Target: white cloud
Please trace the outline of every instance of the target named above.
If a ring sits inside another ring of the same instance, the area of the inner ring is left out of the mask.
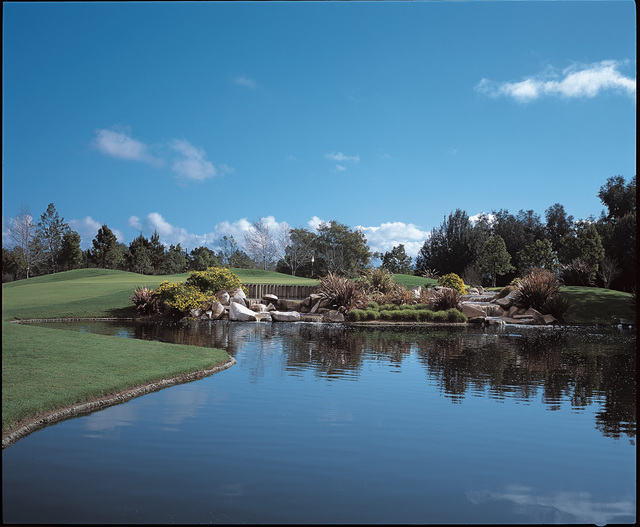
[[[340,162],[348,162],[346,161],[358,163],[360,159],[359,155],[354,155],[352,156],[346,155],[341,152],[335,153],[327,153],[323,156],[328,159]]]
[[[162,160],[150,154],[148,146],[137,140],[130,137],[130,131],[125,128],[120,131],[116,129],[99,129],[95,130],[96,136],[92,142],[92,146],[99,151],[109,156],[118,158],[145,162],[157,165],[163,164]]]
[[[326,221],[321,219],[317,216],[313,216],[307,223],[307,224],[312,231],[317,232],[317,228],[323,223],[326,223]]]
[[[96,236],[103,224],[89,216],[87,216],[81,219],[73,219],[69,220],[69,226],[81,236],[81,248],[86,249],[92,247],[92,241]],[[123,231],[109,227],[109,228],[117,238],[118,242],[124,243],[125,237]]]
[[[337,164],[335,168],[336,168],[337,171],[342,171],[346,170],[346,167],[342,165],[338,164]]]
[[[469,217],[469,221],[473,224],[477,223],[481,216],[486,216],[488,220],[489,225],[493,224],[495,220],[495,215],[491,214],[487,214],[483,212],[479,213]]]
[[[158,234],[161,242],[166,246],[180,243],[182,247],[190,250],[196,247],[205,246],[216,249],[219,241],[223,236],[233,237],[241,248],[244,244],[244,237],[253,223],[246,218],[242,218],[234,222],[224,221],[216,224],[211,232],[200,234],[191,233],[187,229],[170,224],[159,212],[151,212],[142,221],[136,216],[130,216],[128,225],[142,231],[146,237],[151,236],[155,230]],[[265,222],[274,233],[280,226],[289,225],[285,222],[278,222],[273,215],[261,219]]]
[[[130,160],[147,162],[158,167],[163,166],[170,162],[172,170],[179,180],[202,181],[218,174],[222,175],[234,173],[234,169],[228,165],[222,164],[216,169],[212,163],[206,159],[206,152],[202,148],[195,146],[185,139],[174,139],[155,149],[159,155],[152,155],[148,146],[138,140],[131,138],[129,130],[125,129],[102,129],[96,130],[96,137],[91,144],[95,149],[109,156]]]
[[[131,216],[129,219],[128,224],[129,226],[139,230],[142,230],[142,225],[140,221],[140,218],[136,216]]]
[[[253,89],[256,88],[256,81],[253,79],[244,75],[242,75],[234,79],[234,82],[239,85]]]
[[[617,69],[625,63],[619,61],[606,60],[584,66],[573,65],[564,69],[560,76],[551,70],[547,73],[530,77],[518,82],[499,82],[482,79],[475,88],[479,92],[495,97],[504,96],[511,97],[520,102],[528,102],[544,96],[558,96],[568,98],[592,98],[607,90],[612,90],[625,93],[631,96],[635,96],[636,90],[636,80],[621,74]]]
[[[368,245],[374,253],[376,251],[383,253],[389,251],[394,247],[400,244],[404,245],[406,253],[410,256],[415,257],[428,237],[430,233],[422,230],[412,223],[407,224],[403,222],[387,222],[378,226],[366,227],[358,226],[363,232],[367,240]]]
[[[172,165],[172,169],[177,176],[184,179],[198,181],[202,181],[216,175],[216,171],[212,163],[206,160],[206,153],[202,148],[196,147],[187,141],[175,139],[171,143],[171,148],[179,154],[179,158],[175,159]]]

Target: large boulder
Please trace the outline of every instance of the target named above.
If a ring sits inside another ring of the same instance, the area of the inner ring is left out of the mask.
[[[229,306],[229,316],[230,320],[237,321],[257,321],[256,313],[252,311],[248,308],[242,304],[236,302],[232,302]]]
[[[469,318],[480,317],[486,317],[486,312],[479,308],[469,304],[465,302],[462,302],[461,307],[461,312]]]
[[[241,287],[237,287],[230,291],[229,292],[230,297],[238,297],[244,299],[246,299],[246,295]]]
[[[246,304],[245,298],[243,298],[239,296],[232,296],[230,299],[230,303],[237,303],[247,307]]]
[[[223,317],[225,312],[225,309],[223,304],[215,300],[211,302],[211,307],[207,312],[211,312],[210,319],[217,320]]]
[[[296,322],[301,320],[301,316],[299,312],[293,311],[286,311],[288,312],[280,311],[271,311],[270,314],[273,321],[282,322]]]
[[[225,290],[221,290],[216,293],[215,296],[217,300],[217,301],[226,306],[228,306],[230,302],[230,297],[229,293]]]
[[[257,313],[266,313],[267,311],[267,307],[265,304],[259,303],[255,303],[250,306],[249,306],[251,310]]]

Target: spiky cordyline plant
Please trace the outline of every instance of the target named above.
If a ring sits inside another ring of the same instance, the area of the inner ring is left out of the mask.
[[[433,298],[432,302],[434,310],[439,311],[445,311],[454,308],[459,309],[461,304],[462,296],[457,290],[446,287],[443,288],[435,292]]]
[[[160,312],[161,303],[160,299],[154,295],[152,290],[148,286],[138,287],[134,288],[134,293],[131,299],[136,306],[136,310],[142,314],[154,314]]]
[[[522,307],[527,308],[532,307],[541,312],[545,312],[543,307],[548,300],[559,293],[559,286],[554,274],[545,269],[537,268],[531,270],[529,274],[521,279],[516,286],[516,290],[518,294],[518,302]]]
[[[330,273],[322,279],[318,287],[318,293],[322,298],[327,306],[337,308],[343,308],[347,310],[363,307],[367,303],[367,298],[361,283],[352,281],[351,279]]]

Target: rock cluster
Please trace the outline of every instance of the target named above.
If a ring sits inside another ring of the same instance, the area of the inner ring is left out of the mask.
[[[542,314],[538,311],[532,308],[525,309],[516,305],[517,295],[515,291],[510,292],[506,297],[498,298],[494,295],[489,296],[478,290],[469,293],[463,297],[461,308],[462,312],[468,317],[468,321],[472,323],[485,323],[493,325],[514,324],[526,324],[545,325],[554,324],[558,322],[551,314]]]
[[[276,295],[265,294],[260,301],[248,300],[242,289],[238,288],[232,291],[223,290],[216,293],[204,308],[191,310],[192,317],[204,320],[216,320],[225,319],[237,321],[260,321],[289,322],[294,321],[344,322],[344,310],[333,309],[317,294],[312,294],[303,300],[295,300],[279,299]]]

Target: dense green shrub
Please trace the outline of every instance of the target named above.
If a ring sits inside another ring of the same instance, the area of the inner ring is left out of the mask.
[[[462,295],[466,293],[466,288],[464,282],[460,276],[455,273],[450,273],[439,278],[438,279],[438,286],[445,287],[453,289],[457,291]]]

